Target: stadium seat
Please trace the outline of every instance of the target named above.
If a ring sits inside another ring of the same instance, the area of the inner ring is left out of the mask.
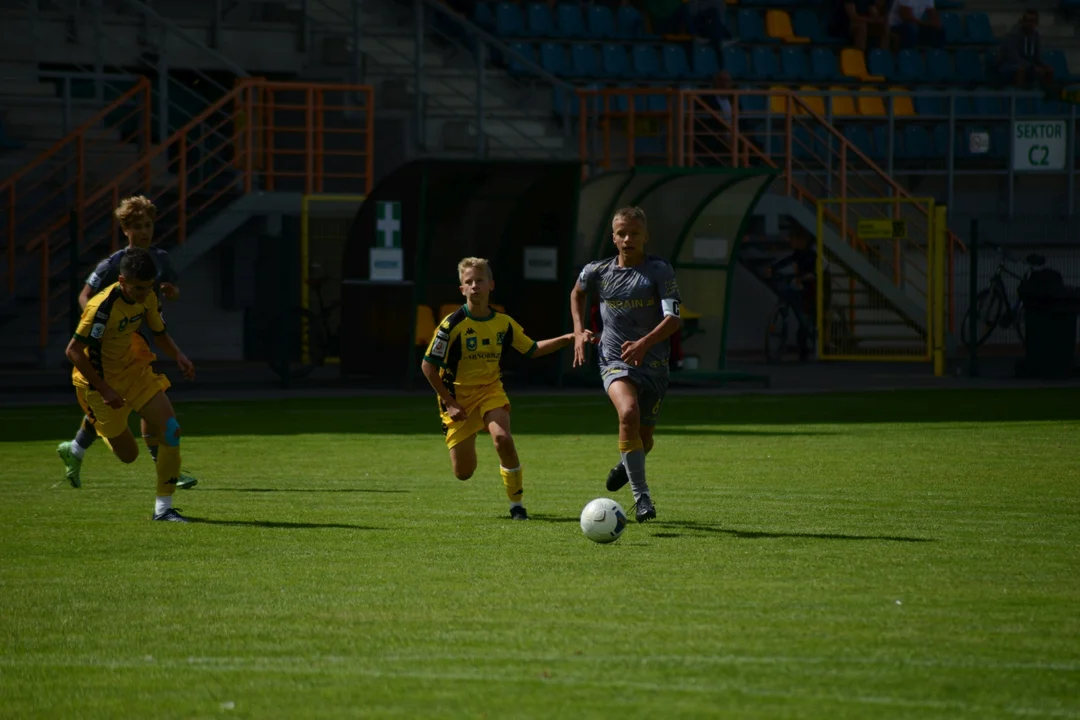
[[[1043,60],[1053,69],[1055,80],[1067,82],[1075,80],[1077,77],[1070,72],[1064,52],[1057,49],[1048,49],[1043,52]],[[1080,142],[1076,144],[1080,147]]]
[[[774,86],[768,88],[773,91],[779,91],[775,94],[769,94],[769,109],[771,113],[786,115],[788,103],[787,94],[788,89],[782,86]]]
[[[574,93],[568,93],[559,85],[553,86],[552,105],[555,115],[561,117],[563,113],[568,112],[570,117],[575,118],[580,116],[581,110],[581,97]],[[602,100],[599,95],[587,96],[585,100],[587,113],[592,114],[599,112],[602,107]],[[580,87],[584,90],[600,90],[600,85],[590,84]]]
[[[767,34],[769,38],[789,44],[807,44],[811,42],[810,38],[796,35],[793,29],[791,18],[785,10],[771,9],[766,11],[765,21]]]
[[[765,114],[767,110],[766,103],[766,96],[762,95],[741,95],[739,98],[739,108],[742,113],[752,114]]]
[[[910,117],[916,114],[912,99],[908,89],[901,87],[890,87],[888,92],[895,93],[889,100],[891,100],[893,113],[895,117]]]
[[[848,88],[834,86],[829,88],[830,93],[831,111],[834,117],[856,116],[857,112],[853,95]]]
[[[626,51],[623,45],[611,43],[607,43],[601,46],[601,69],[604,76],[611,78],[619,78],[624,77],[630,74],[630,66]]]
[[[979,45],[996,45],[998,41],[994,36],[988,15],[983,12],[972,12],[967,15],[964,22],[964,40],[966,43]]]
[[[865,125],[859,124],[854,124],[845,126],[843,132],[844,136],[853,146],[864,154],[872,158],[874,154],[874,144],[870,132]]]
[[[936,84],[951,82],[953,78],[953,71],[951,58],[947,51],[940,49],[931,49],[926,54],[926,66],[924,76],[924,82]]]
[[[862,51],[855,48],[846,48],[841,51],[841,62],[840,60],[841,71],[844,76],[857,79],[866,82],[883,82],[885,78],[871,75],[866,68],[864,55]]]
[[[603,39],[614,38],[616,33],[614,21],[614,17],[610,8],[605,5],[594,4],[588,7],[586,18],[589,38]]]
[[[811,66],[810,78],[818,82],[833,82],[841,79],[841,77],[837,63],[836,55],[831,49],[823,47],[816,47],[811,50],[810,60]]]
[[[533,70],[525,65],[516,56],[507,55],[507,70],[511,75],[522,76],[533,75]],[[537,62],[536,50],[533,45],[526,43],[517,42],[509,44],[509,48],[529,61],[535,63]]]
[[[923,82],[926,78],[926,63],[921,53],[914,49],[903,49],[895,57],[893,80],[897,81],[914,84]]]
[[[526,30],[528,36],[538,38],[546,38],[555,36],[555,23],[551,10],[547,4],[542,2],[530,2],[525,7]]]
[[[585,26],[581,8],[578,4],[560,3],[556,8],[556,36],[570,38],[584,38],[588,36]]]
[[[691,58],[693,76],[700,78],[710,78],[718,72],[719,64],[716,52],[712,47],[704,45],[694,45]],[[730,64],[726,66],[732,77],[740,77],[740,72]],[[742,53],[743,62],[742,75],[745,75],[745,53]],[[727,59],[727,54],[725,50],[725,59]],[[736,48],[728,48],[733,50]]]
[[[966,84],[974,84],[985,83],[987,78],[982,58],[979,52],[970,48],[957,50],[954,56],[955,66],[955,78],[958,82]]]
[[[867,64],[867,69],[870,74],[883,77],[890,80],[895,79],[894,59],[892,53],[887,50],[879,49],[874,49],[869,51],[866,58]]]
[[[869,156],[871,160],[878,163],[885,164],[888,158],[890,149],[890,135],[888,131],[888,127],[883,125],[875,125],[871,132],[871,146]],[[902,140],[903,134],[898,132],[891,136],[892,151],[894,158],[903,152]]]
[[[644,20],[640,12],[634,7],[630,5],[622,5],[618,10],[615,20],[615,29],[616,33],[615,37],[625,39],[630,39],[642,37],[646,34]]]
[[[752,69],[749,77],[761,80],[777,79],[780,75],[779,65],[775,53],[770,47],[760,46],[754,48],[751,52],[751,59]]]
[[[964,95],[957,95],[952,98],[952,111],[958,116],[971,115],[975,114],[974,106],[972,97]],[[949,99],[945,99],[945,113],[948,114],[949,110]]]
[[[459,302],[455,303],[445,303],[440,306],[437,321],[439,324],[444,319],[462,307],[463,302]]]
[[[899,156],[909,159],[923,159],[933,156],[933,143],[931,135],[924,126],[914,123],[903,126],[902,152]]]
[[[663,75],[668,78],[683,79],[690,78],[692,75],[685,52],[681,46],[674,44],[665,44],[662,48],[662,54],[661,58]]]
[[[486,2],[478,2],[474,7],[472,19],[473,23],[490,33],[496,29],[494,16],[491,5]]]
[[[743,43],[760,43],[773,41],[766,36],[764,23],[762,17],[758,11],[749,9],[740,9],[737,14],[737,19],[740,41]]]
[[[971,104],[970,113],[982,117],[987,117],[1002,116],[1008,114],[1009,110],[1006,97],[988,90],[987,94],[975,95],[971,100]]]
[[[941,12],[940,16],[945,36],[945,41],[947,45],[956,45],[962,43],[964,39],[962,22],[960,17],[957,13],[951,12]]]
[[[595,46],[584,43],[576,43],[571,46],[571,74],[576,77],[587,78],[599,77],[600,73],[600,67]]]
[[[725,69],[736,79],[750,77],[751,73],[747,59],[746,52],[738,47],[728,47],[723,50],[724,64]]]
[[[837,44],[838,40],[830,37],[822,28],[817,15],[812,10],[802,9],[795,12],[793,18],[793,31],[796,36],[806,37],[815,45],[822,45]]]
[[[873,117],[883,117],[887,115],[884,98],[880,96],[868,95],[864,93],[871,93],[878,92],[877,88],[869,87],[860,87],[859,92],[856,97],[856,103],[859,115]]]
[[[432,309],[427,305],[418,305],[416,316],[415,345],[426,347],[433,337],[436,329],[436,325]]]
[[[916,96],[914,99],[914,106],[918,115],[923,116],[943,116],[948,114],[947,98],[942,97],[924,96]]]
[[[570,67],[567,61],[565,46],[559,43],[544,43],[540,45],[540,64],[543,69],[552,74],[558,76],[564,76],[570,74]]]
[[[655,47],[649,44],[634,44],[631,51],[632,55],[632,71],[637,78],[654,79],[661,77],[661,68]]]
[[[780,65],[779,76],[781,79],[794,81],[808,79],[811,75],[805,50],[800,47],[785,47],[780,50]]]
[[[808,159],[813,155],[814,139],[809,129],[803,125],[796,125],[793,130],[791,141],[791,153],[793,158],[800,159]]]
[[[813,86],[803,86],[799,88],[799,96],[805,106],[811,111],[822,117],[826,117],[825,96],[821,94],[821,89]],[[799,114],[806,114],[803,111]]]
[[[524,24],[519,6],[513,3],[507,2],[499,2],[495,8],[495,30],[496,34],[502,37],[516,37],[521,36],[524,32]]]
[[[947,158],[949,153],[948,140],[948,124],[940,123],[933,127],[932,135],[934,155],[941,158]],[[967,150],[967,140],[963,129],[958,127],[955,134],[953,152],[954,157],[960,158],[966,156],[963,151]]]

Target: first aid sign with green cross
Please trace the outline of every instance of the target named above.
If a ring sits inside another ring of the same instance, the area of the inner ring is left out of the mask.
[[[376,226],[376,246],[386,248],[401,248],[401,202],[386,202],[376,202],[375,206]]]

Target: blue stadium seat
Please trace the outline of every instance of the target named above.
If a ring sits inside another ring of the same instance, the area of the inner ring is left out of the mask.
[[[580,5],[568,3],[560,3],[556,8],[556,37],[576,38],[588,38]]]
[[[786,80],[802,80],[810,77],[810,72],[809,65],[805,50],[801,47],[785,47],[780,50],[780,69],[779,78]]]
[[[601,68],[604,76],[615,78],[626,77],[630,72],[630,66],[624,46],[612,43],[607,43],[601,46]]]
[[[752,68],[750,76],[756,79],[762,79],[766,80],[778,78],[780,73],[779,66],[775,52],[771,48],[759,46],[754,48],[751,53],[751,60]]]
[[[511,75],[524,76],[532,75],[533,71],[527,67],[513,55],[507,55],[507,70]],[[523,56],[528,60],[535,63],[537,60],[535,48],[530,44],[526,43],[516,42],[508,45],[509,49]]]
[[[812,156],[814,145],[814,139],[809,129],[802,125],[797,125],[794,129],[792,135],[791,150],[793,158],[800,159],[807,159]]]
[[[948,112],[947,98],[942,97],[924,96],[915,95],[914,100],[914,106],[918,115],[934,116],[935,115],[946,115]]]
[[[845,126],[843,133],[846,139],[859,150],[869,157],[873,158],[874,150],[874,144],[870,133],[866,126],[861,124],[853,124]]]
[[[541,2],[531,2],[526,5],[525,13],[527,34],[531,37],[540,38],[546,38],[555,36],[555,27],[554,18],[548,5]]]
[[[976,114],[973,98],[969,96],[957,95],[953,100],[953,112],[958,116],[970,116]],[[946,102],[945,108],[948,113],[948,98]]]
[[[473,23],[486,31],[491,32],[495,30],[495,20],[491,5],[486,2],[478,2],[474,7],[472,19]]]
[[[741,112],[752,114],[765,114],[767,111],[766,95],[741,95],[739,101],[739,108]]]
[[[751,76],[751,72],[746,52],[738,47],[728,47],[723,50],[724,63],[724,67],[731,75],[735,79],[747,78]]]
[[[964,39],[962,22],[960,17],[957,13],[951,12],[942,12],[940,15],[944,31],[946,44],[950,45],[954,45],[962,43]]]
[[[653,94],[646,96],[646,108],[648,112],[667,112],[669,109],[668,95]]]
[[[631,39],[646,36],[644,21],[642,15],[635,7],[628,5],[619,7],[615,22],[616,37],[626,39]]]
[[[989,157],[997,159],[1003,158],[1010,149],[1008,128],[1004,125],[995,125],[990,130],[990,148]]]
[[[1071,73],[1068,67],[1067,60],[1063,51],[1056,49],[1048,49],[1043,52],[1043,60],[1053,69],[1055,79],[1062,81],[1067,82],[1077,79],[1077,76]],[[1080,147],[1080,142],[1076,144]]]
[[[520,9],[516,4],[505,2],[501,2],[496,5],[495,10],[495,33],[503,37],[514,37],[521,36],[524,31],[524,24]]]
[[[571,74],[576,77],[589,78],[600,76],[600,67],[595,46],[584,43],[576,43],[571,46]]]
[[[767,37],[763,17],[760,12],[750,9],[740,9],[737,14],[738,30],[740,41],[744,43],[756,43],[775,42],[775,40]]]
[[[909,159],[923,159],[933,156],[933,139],[925,126],[911,123],[904,126],[903,130],[902,149],[901,157]]]
[[[872,161],[879,164],[883,164],[887,161],[889,148],[889,135],[887,126],[881,125],[875,125],[871,132],[871,146],[869,156]],[[892,150],[895,156],[898,152],[902,154],[902,146],[901,142],[903,137],[901,133],[894,133],[893,138],[893,146]]]
[[[1036,101],[1036,98],[1026,97],[1021,97],[1016,99],[1015,107],[1017,115],[1028,117],[1041,114],[1039,105]]]
[[[683,79],[690,78],[693,74],[690,69],[685,52],[681,46],[676,44],[666,44],[662,46],[662,71],[664,76],[668,78]]]
[[[952,60],[947,51],[939,49],[931,49],[926,54],[926,66],[924,76],[924,81],[928,83],[935,84],[947,83],[953,81],[953,73]]]
[[[636,77],[648,79],[654,79],[662,76],[660,64],[655,47],[648,44],[640,43],[632,46],[632,70]]]
[[[955,66],[955,78],[958,82],[966,84],[977,84],[986,82],[986,73],[980,53],[972,48],[965,48],[957,51],[954,56]]]
[[[569,63],[567,62],[566,49],[564,45],[557,43],[544,43],[540,45],[540,64],[547,71],[556,76],[564,76],[569,74],[570,68]]]
[[[1009,112],[1006,97],[1000,94],[988,90],[987,94],[974,95],[971,102],[970,114],[982,117],[1002,116]]]
[[[556,85],[553,89],[552,101],[555,114],[560,116],[567,109],[572,117],[579,117],[581,108],[581,99],[575,94],[565,92],[561,86]],[[599,113],[602,109],[602,98],[597,94],[586,98],[585,102],[587,111],[591,114]],[[588,84],[581,89],[598,90],[601,86],[597,84]],[[568,102],[568,106],[563,104]]]
[[[913,49],[903,49],[896,55],[894,66],[894,80],[908,84],[915,84],[927,80],[927,71],[926,62],[920,51]]]
[[[810,60],[811,64],[811,79],[820,82],[830,82],[840,80],[840,75],[836,55],[831,49],[823,47],[816,47],[811,50]]]
[[[932,139],[934,157],[947,158],[949,153],[948,142],[948,125],[945,123],[940,123],[933,126],[932,133]],[[961,142],[963,135],[963,131],[959,126],[956,130],[954,148],[954,157],[961,157]]]
[[[892,53],[887,50],[879,49],[874,49],[869,51],[867,58],[867,70],[870,75],[878,76],[882,76],[891,81],[896,79],[896,72]]]
[[[844,41],[829,36],[822,27],[817,15],[814,11],[806,9],[796,10],[793,16],[793,31],[796,36],[809,38],[814,45],[823,45],[844,43]]]
[[[692,73],[694,77],[703,78],[710,78],[719,71],[719,64],[716,52],[711,46],[701,45],[694,45],[692,52],[691,59]],[[733,77],[739,77],[736,70],[729,65],[725,66]],[[743,74],[745,74],[745,53],[743,53]],[[725,51],[725,62],[728,57]]]
[[[964,39],[966,43],[981,45],[994,45],[998,42],[994,37],[989,18],[987,14],[983,12],[972,12],[966,16],[964,24]]]
[[[588,7],[586,18],[589,37],[600,39],[614,38],[616,33],[615,29],[614,18],[611,9],[606,6],[597,4],[594,4]]]

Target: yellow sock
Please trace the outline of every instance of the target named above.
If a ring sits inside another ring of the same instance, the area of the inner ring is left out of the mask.
[[[640,436],[628,441],[619,440],[618,445],[620,454],[627,453],[643,449],[643,445]]]
[[[523,494],[523,472],[521,466],[513,469],[508,469],[500,466],[500,473],[502,477],[508,499],[512,503],[521,503]]]
[[[158,454],[156,465],[157,481],[157,496],[162,497],[174,495],[181,465],[179,446],[171,446],[165,443],[159,443]]]

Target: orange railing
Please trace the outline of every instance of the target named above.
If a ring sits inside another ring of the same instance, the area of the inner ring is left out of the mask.
[[[5,236],[7,291],[14,294],[19,255],[34,251],[42,238],[67,223],[66,210],[82,204],[86,197],[108,182],[119,169],[117,162],[126,162],[145,155],[151,149],[151,86],[147,79],[139,78],[132,88],[117,98],[34,160],[0,183],[0,231]],[[148,177],[143,177],[144,186],[148,187]]]
[[[603,170],[645,164],[683,167],[706,166],[748,167],[765,165],[783,169],[783,191],[814,209],[818,198],[840,197],[836,210],[826,210],[826,219],[847,241],[868,256],[899,285],[909,284],[922,293],[931,286],[925,268],[905,261],[896,242],[888,253],[880,247],[869,247],[857,236],[858,219],[906,219],[910,237],[929,239],[930,209],[918,202],[844,203],[847,198],[912,198],[910,194],[825,119],[824,99],[799,96],[796,92],[781,89],[729,91],[730,116],[724,115],[713,101],[716,90],[621,89],[579,91],[580,151],[584,163]],[[964,245],[950,232],[947,274],[950,326],[955,330],[954,256]],[[765,109],[751,112],[740,107],[755,104]]]
[[[155,243],[181,246],[198,226],[241,195],[258,190],[307,193],[325,192],[368,194],[373,183],[373,92],[371,86],[309,83],[273,82],[252,78],[239,81],[229,93],[210,105],[179,130],[83,197],[76,209],[80,248],[118,248],[121,234],[111,212],[122,198],[134,193],[146,193],[159,207]],[[42,349],[47,346],[50,327],[67,313],[67,304],[54,302],[72,290],[66,281],[57,278],[65,274],[64,259],[54,263],[52,256],[71,231],[66,217],[28,243],[40,265],[41,298],[40,319]]]

